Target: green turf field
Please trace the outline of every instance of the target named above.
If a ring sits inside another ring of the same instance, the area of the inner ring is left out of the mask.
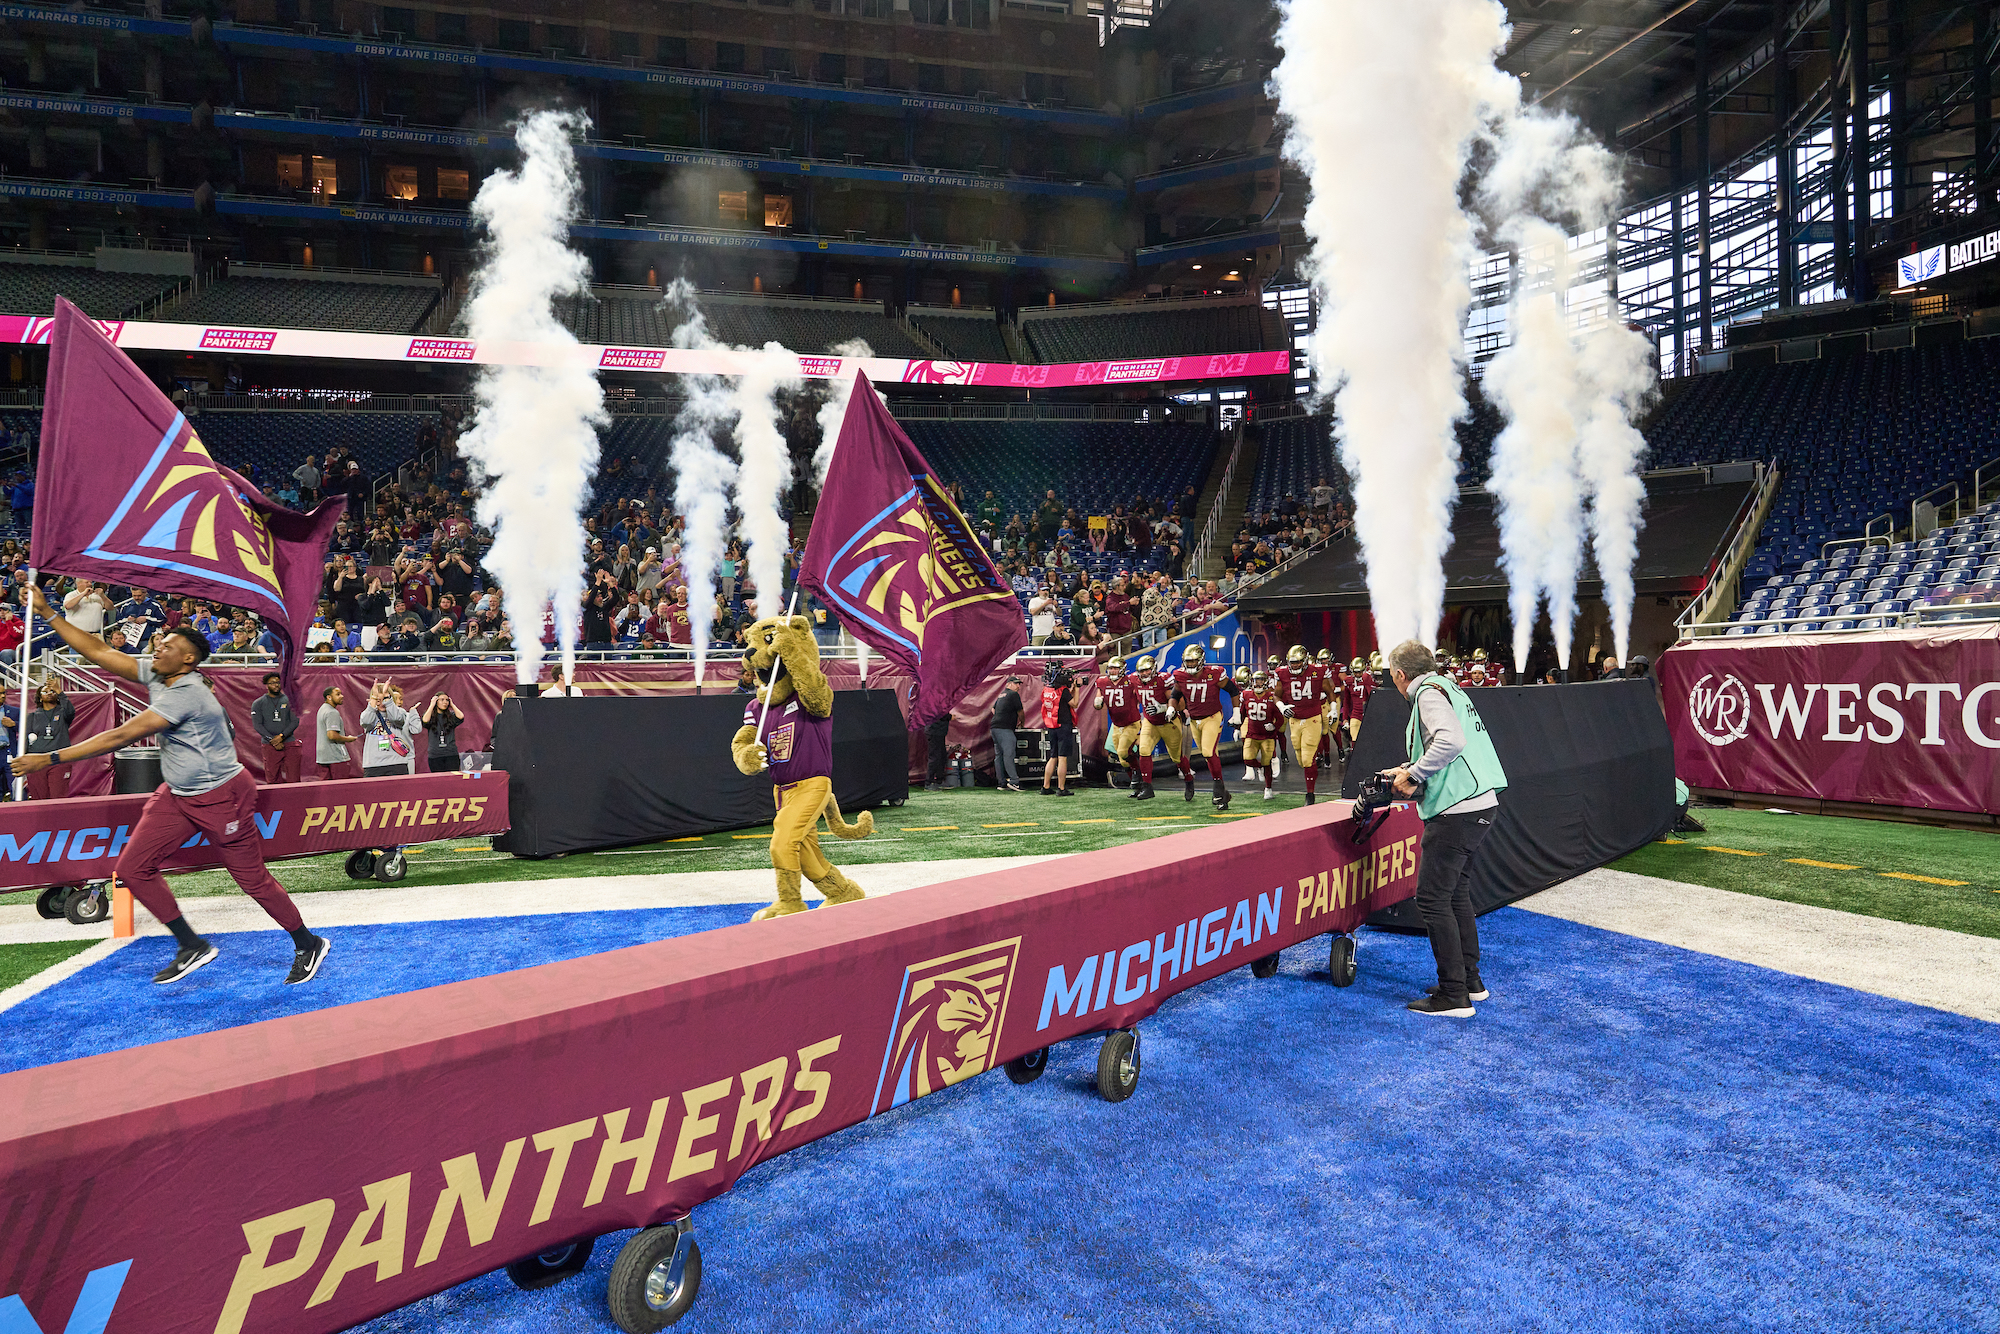
[[[2000,939],[2000,835],[1872,820],[1733,809],[1700,809],[1693,812],[1707,827],[1708,833],[1680,836],[1643,848],[1614,864],[1616,869],[1788,901]]]
[[[0,992],[5,990],[91,947],[96,940],[83,940],[0,945]]]
[[[1041,797],[1038,790],[1014,794],[988,789],[912,792],[905,807],[876,809],[877,832],[864,840],[842,841],[823,831],[820,839],[829,859],[839,866],[1088,851],[1139,840],[1221,818],[1235,821],[1302,805],[1302,795],[1282,795],[1266,803],[1259,793],[1239,793],[1227,817],[1215,815],[1205,775],[1191,804],[1183,800],[1183,784],[1159,782],[1157,799],[1140,803],[1118,790],[1083,788],[1073,798]],[[494,853],[479,839],[426,844],[412,849],[404,886],[413,886],[757,868],[769,865],[769,825],[760,828],[535,861]],[[375,887],[347,878],[342,854],[272,864],[274,875],[293,893]],[[219,869],[171,877],[177,896],[194,897],[238,892],[226,873]]]

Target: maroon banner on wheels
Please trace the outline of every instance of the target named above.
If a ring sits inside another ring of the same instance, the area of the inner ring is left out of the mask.
[[[504,832],[508,826],[507,775],[496,770],[466,774],[427,774],[259,787],[255,819],[266,861],[358,848],[391,846]],[[108,879],[149,795],[143,795],[85,797],[0,805],[0,891]],[[163,866],[168,874],[219,866],[221,861],[205,836],[197,835]]]
[[[2000,811],[2000,625],[1928,627],[1870,635],[1810,635],[1709,641],[1676,647],[1660,657],[1659,674],[1679,779],[1696,788],[1806,799],[1992,814]]]
[[[678,1218],[769,1158],[1068,1037],[1138,1024],[1168,996],[1324,932],[1348,929],[1413,892],[1422,826],[1411,808],[1398,806],[1364,849],[1350,842],[1347,803],[1329,803],[863,901],[0,1076],[0,1318],[17,1298],[43,1330],[60,1329],[77,1309],[107,1313],[106,1334],[220,1334],[336,1331],[564,1242]]]

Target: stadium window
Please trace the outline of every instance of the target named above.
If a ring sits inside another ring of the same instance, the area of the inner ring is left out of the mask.
[[[956,25],[964,28],[985,29],[990,27],[991,19],[990,0],[953,0],[953,14]]]
[[[672,68],[688,68],[688,63],[686,38],[663,36],[658,38],[655,55],[655,63]]]
[[[575,26],[550,24],[546,25],[547,45],[566,53],[579,54],[584,52],[579,28]]]
[[[716,46],[715,67],[717,71],[728,73],[741,73],[744,67],[745,51],[742,43],[718,42]]]
[[[884,19],[892,17],[893,0],[860,0],[860,12],[862,17]]]
[[[862,78],[864,86],[875,88],[886,88],[890,86],[889,62],[885,58],[864,57]]]
[[[793,200],[790,195],[780,194],[767,194],[764,198],[764,227],[769,228],[790,228],[793,224]]]
[[[718,216],[720,220],[742,222],[748,219],[748,191],[720,191],[718,195]]]
[[[614,30],[609,35],[609,52],[614,59],[638,59],[641,53],[641,40],[639,34]]]
[[[915,23],[941,26],[949,23],[950,0],[910,0],[910,12]]]
[[[311,189],[314,194],[331,196],[338,194],[338,176],[336,159],[314,155],[311,159]]]
[[[466,46],[471,45],[466,14],[438,12],[433,14],[433,28],[436,41],[447,45]]]
[[[277,180],[279,189],[287,192],[306,189],[305,181],[304,160],[301,154],[279,154],[276,158]]]
[[[948,93],[948,67],[937,65],[920,63],[918,67],[918,86],[920,91],[928,93]]]
[[[1028,71],[1023,75],[1023,90],[1024,100],[1031,103],[1040,103],[1045,99],[1047,88],[1047,77],[1040,72]]]
[[[470,198],[469,170],[441,168],[437,172],[437,193],[440,198],[464,200]]]
[[[532,48],[531,24],[527,21],[502,19],[497,22],[497,35],[496,46],[504,50],[521,51],[525,52]]]
[[[762,69],[767,74],[789,74],[793,72],[793,53],[789,48],[763,47],[761,51]]]
[[[378,31],[398,33],[406,37],[415,37],[417,28],[415,9],[383,7],[379,13]]]
[[[846,77],[846,59],[843,53],[821,53],[817,59],[817,70],[816,77],[819,82],[831,84],[843,84]]]
[[[391,166],[387,168],[385,177],[387,194],[391,199],[410,200],[418,199],[419,191],[418,169],[414,166]]]

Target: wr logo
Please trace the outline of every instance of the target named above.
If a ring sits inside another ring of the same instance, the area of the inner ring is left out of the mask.
[[[1725,676],[1717,685],[1713,673],[1699,679],[1691,689],[1688,702],[1689,718],[1696,732],[1712,746],[1725,746],[1748,735],[1751,712],[1751,703],[1748,688],[1733,674]]]

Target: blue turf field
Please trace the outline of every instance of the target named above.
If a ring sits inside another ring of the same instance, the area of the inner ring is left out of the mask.
[[[1353,989],[1327,985],[1323,942],[1289,950],[1278,978],[1256,981],[1243,969],[1171,1001],[1144,1029],[1144,1076],[1132,1100],[1113,1107],[1091,1092],[1094,1040],[1059,1049],[1045,1078],[1020,1089],[995,1072],[768,1163],[696,1214],[706,1278],[685,1330],[1237,1330],[1334,1328],[1374,1330],[2000,1330],[2000,1027],[1509,909],[1482,920],[1495,996],[1470,1024],[1419,1018],[1399,1008],[1429,977],[1422,940],[1370,934]],[[276,986],[281,936],[226,937],[224,959],[164,994],[144,984],[168,943],[147,939],[0,1017],[0,1044],[13,1064],[83,1054],[150,1013],[160,1038],[246,1018],[274,1002],[333,1004],[740,920],[740,907],[344,929],[322,982],[296,991]],[[370,1323],[366,1330],[490,1334],[609,1330],[602,1283],[624,1234],[602,1240],[586,1274],[548,1292],[522,1293],[494,1274]]]

